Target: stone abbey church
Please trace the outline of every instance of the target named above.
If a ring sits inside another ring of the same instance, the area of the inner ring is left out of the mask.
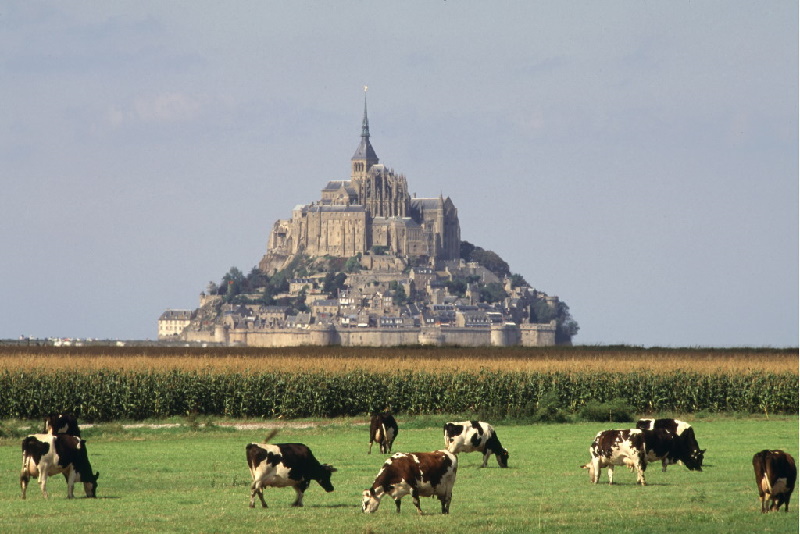
[[[460,230],[457,210],[450,198],[416,198],[409,195],[406,177],[382,165],[370,142],[369,125],[365,100],[361,140],[351,160],[351,175],[349,180],[330,181],[322,191],[321,199],[311,204],[295,206],[291,219],[277,220],[269,237],[267,253],[258,265],[261,270],[270,273],[280,268],[281,260],[295,255],[349,257],[365,253],[376,247],[382,247],[398,256],[427,258],[432,267],[442,261],[458,259],[460,250]]]

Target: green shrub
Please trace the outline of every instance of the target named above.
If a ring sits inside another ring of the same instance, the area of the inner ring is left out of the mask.
[[[632,422],[634,418],[633,414],[635,411],[625,399],[621,398],[616,398],[606,402],[600,402],[593,400],[586,403],[578,412],[578,417],[582,420],[590,422]]]

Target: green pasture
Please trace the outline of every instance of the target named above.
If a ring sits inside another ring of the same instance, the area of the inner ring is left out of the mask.
[[[462,454],[449,516],[441,515],[437,499],[422,499],[423,516],[418,516],[408,495],[404,498],[400,515],[388,497],[374,515],[361,514],[360,495],[372,482],[385,458],[374,449],[368,456],[368,429],[362,419],[329,420],[309,429],[282,429],[273,442],[305,442],[319,460],[339,468],[332,478],[337,490],[327,495],[315,481],[306,493],[304,508],[291,508],[295,492],[290,488],[264,490],[269,509],[248,509],[250,477],[245,458],[245,444],[263,439],[267,430],[233,430],[220,425],[188,422],[177,429],[125,430],[118,424],[99,425],[84,431],[93,468],[100,473],[97,499],[84,499],[82,488],[75,487],[77,499],[67,501],[64,477],[53,477],[47,485],[51,496],[46,502],[33,480],[26,501],[21,501],[17,475],[21,466],[20,441],[16,436],[0,438],[0,532],[126,532],[283,532],[416,532],[435,533],[468,532],[714,532],[798,532],[798,494],[787,513],[760,514],[751,461],[753,453],[765,448],[781,448],[798,457],[798,416],[732,418],[723,416],[692,420],[701,448],[707,448],[704,472],[691,472],[682,466],[672,466],[663,474],[658,463],[646,471],[648,487],[636,486],[634,473],[617,467],[614,486],[608,486],[605,469],[599,485],[591,485],[586,471],[578,468],[588,460],[588,448],[597,431],[614,426],[601,423],[545,424],[495,424],[500,439],[510,452],[509,469],[499,469],[493,457],[487,469],[479,469],[479,453]],[[393,452],[427,451],[442,448],[441,418],[398,418],[401,428]],[[4,422],[6,431],[17,423]]]

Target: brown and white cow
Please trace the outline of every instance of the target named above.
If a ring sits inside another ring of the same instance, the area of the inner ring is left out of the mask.
[[[783,504],[784,511],[788,512],[789,502],[796,483],[797,471],[793,457],[781,450],[762,450],[754,455],[752,460],[761,503],[761,512],[778,511]]]
[[[636,427],[643,430],[649,430],[664,429],[674,434],[679,437],[679,445],[680,451],[673,454],[669,458],[665,457],[662,460],[662,472],[666,472],[667,465],[677,463],[679,460],[692,470],[696,470],[701,471],[702,464],[706,450],[700,450],[696,439],[694,430],[691,425],[681,420],[670,418],[652,419],[654,418],[644,418],[637,421]],[[687,457],[689,458],[688,463],[682,459]]]
[[[96,496],[98,472],[93,474],[86,447],[86,441],[78,437],[65,434],[34,434],[26,437],[22,442],[22,469],[20,475],[20,483],[22,491],[22,498],[25,499],[28,484],[31,477],[37,477],[42,492],[45,498],[49,497],[46,487],[48,477],[61,473],[65,476],[67,483],[67,496],[70,500],[75,496],[73,491],[75,482],[83,482],[86,496],[92,498]]]
[[[246,452],[248,464],[252,476],[250,508],[255,507],[255,496],[258,495],[263,507],[267,507],[262,491],[266,487],[293,487],[296,492],[296,499],[291,506],[302,507],[304,493],[312,480],[316,480],[327,493],[335,490],[331,482],[331,474],[337,471],[333,466],[319,463],[309,448],[303,444],[297,443],[282,443],[278,444],[258,443],[251,443],[246,446]]]
[[[371,454],[371,449],[374,442],[379,444],[380,452],[384,454],[390,453],[393,443],[397,436],[399,431],[397,423],[395,419],[391,414],[386,413],[376,414],[371,415],[370,430],[370,440],[368,454]]]
[[[411,493],[413,503],[420,515],[423,513],[420,507],[420,497],[438,497],[443,515],[448,513],[458,465],[457,455],[445,450],[440,451],[417,453],[396,453],[385,461],[372,486],[362,493],[362,512],[373,513],[378,509],[382,497],[388,495],[395,500],[396,512],[400,513],[401,497]]]
[[[74,414],[70,414],[50,413],[45,420],[45,427],[44,432],[50,434],[65,434],[80,437],[81,433],[78,423],[77,418]]]
[[[508,451],[502,446],[492,425],[485,422],[473,421],[465,421],[461,422],[446,422],[443,428],[445,444],[445,448],[452,453],[469,452],[478,451],[483,453],[483,461],[481,467],[486,467],[490,455],[494,454],[500,467],[507,468],[509,455]]]

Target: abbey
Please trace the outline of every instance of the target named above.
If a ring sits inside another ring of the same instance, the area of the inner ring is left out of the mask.
[[[508,265],[495,253],[461,240],[458,212],[450,197],[419,198],[410,194],[406,177],[381,164],[371,142],[365,97],[360,143],[351,159],[350,179],[327,182],[318,201],[294,207],[290,218],[276,221],[269,234],[266,253],[248,276],[233,267],[219,284],[211,282],[200,296],[200,307],[194,310],[166,310],[159,319],[159,340],[207,343],[232,346],[280,347],[309,345],[374,346],[421,345],[494,346],[546,346],[569,342],[578,329],[565,303],[529,285],[520,274],[512,274]]]
[[[286,259],[296,255],[350,257],[381,247],[397,256],[426,260],[433,267],[442,262],[459,258],[460,232],[457,210],[450,198],[418,198],[409,196],[406,177],[381,164],[371,144],[366,102],[365,98],[361,140],[351,160],[350,180],[331,181],[323,188],[320,200],[293,208],[291,219],[277,220],[270,234],[266,254],[259,263],[259,268],[267,274],[279,270]]]

